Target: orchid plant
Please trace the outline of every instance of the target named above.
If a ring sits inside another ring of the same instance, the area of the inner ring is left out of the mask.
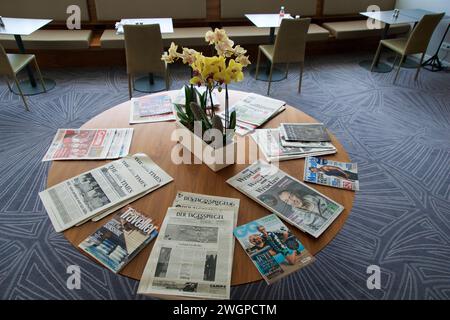
[[[185,87],[185,94],[186,102],[184,110],[177,105],[177,115],[181,122],[187,127],[192,129],[194,121],[202,121],[203,130],[217,129],[224,133],[224,140],[226,140],[226,130],[230,129],[234,130],[236,123],[236,112],[229,113],[228,92],[228,83],[242,81],[244,77],[243,68],[250,64],[250,60],[246,54],[247,50],[238,45],[235,46],[233,41],[228,38],[225,30],[216,28],[214,31],[208,31],[205,35],[205,41],[210,45],[214,46],[217,55],[209,57],[193,49],[183,47],[178,53],[178,45],[172,42],[168,51],[164,53],[161,59],[168,63],[172,63],[179,60],[190,66],[192,70],[190,82],[191,87]],[[215,88],[220,92],[225,89],[224,126],[222,120],[214,111],[212,93]],[[197,96],[194,92],[193,86],[205,86],[206,90],[203,94],[199,95],[200,105],[196,104]],[[207,108],[208,96],[211,108]]]

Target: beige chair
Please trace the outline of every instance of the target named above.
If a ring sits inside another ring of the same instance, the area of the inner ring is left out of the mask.
[[[258,78],[259,66],[260,64],[261,52],[270,60],[271,64],[267,94],[268,96],[270,93],[271,81],[274,64],[281,63],[287,64],[286,69],[286,76],[287,76],[290,63],[300,63],[300,74],[298,92],[301,92],[301,87],[304,65],[306,39],[311,19],[306,18],[304,19],[283,19],[278,32],[274,45],[260,45],[259,47],[256,70],[256,79]]]
[[[46,93],[46,90],[44,82],[38,65],[34,55],[32,54],[7,54],[2,46],[0,44],[0,75],[1,75],[7,78],[6,80],[9,90],[12,91],[9,81],[12,79],[15,83],[21,96],[27,111],[30,111],[28,105],[17,78],[17,74],[31,62],[33,62],[38,74],[43,88]]]
[[[124,25],[124,31],[125,47],[126,55],[127,69],[129,88],[129,96],[131,100],[134,84],[134,76],[138,73],[152,73],[163,74],[166,82],[166,89],[169,90],[169,80],[167,72],[167,64],[160,59],[163,53],[163,44],[159,24],[155,24],[153,25]]]
[[[399,54],[401,57],[393,83],[395,83],[404,60],[407,55],[416,54],[422,54],[415,76],[415,80],[417,80],[422,63],[431,37],[436,27],[444,15],[444,13],[440,14],[434,14],[424,15],[422,18],[410,34],[408,38],[403,38],[387,39],[381,40],[372,64],[371,71],[374,67],[377,60],[378,62],[381,51],[383,45],[397,53],[393,66],[394,67]]]

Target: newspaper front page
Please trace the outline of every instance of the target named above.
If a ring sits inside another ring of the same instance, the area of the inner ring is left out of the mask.
[[[140,113],[140,100],[138,100],[142,98],[132,98],[130,102],[131,103],[130,112],[129,124],[147,123],[160,122],[168,121],[172,121],[176,120],[175,114],[172,105],[172,112],[163,114],[159,114],[148,116],[141,116]]]
[[[174,179],[169,175],[160,167],[149,157],[148,157],[143,154],[137,154],[133,157],[139,157],[140,164],[143,169],[148,173],[150,177],[156,185],[152,188],[148,189],[144,194],[136,196],[127,200],[127,203],[130,203],[140,198],[145,195],[154,191],[164,186]],[[111,209],[104,212],[93,217],[91,220],[95,222],[100,220],[115,211]]]
[[[254,163],[227,181],[229,184],[278,215],[281,218],[305,232],[310,234],[315,237],[319,237],[338,216],[344,210],[343,206],[282,171],[278,168],[261,160],[259,160]]]
[[[359,190],[358,172],[356,163],[351,163],[332,161],[327,159],[312,157],[305,158],[304,175],[304,181],[338,188],[357,191]]]
[[[42,161],[63,160],[80,160],[103,159],[113,159],[122,157],[128,154],[134,129],[126,128],[116,128],[114,129],[58,129],[58,130],[48,150]]]
[[[53,225],[56,231],[60,232],[105,211],[109,210],[112,212],[123,205],[127,204],[127,200],[141,196],[147,191],[154,188],[158,184],[148,172],[142,167],[142,160],[148,157],[145,155],[138,156],[129,156],[84,173],[60,183],[39,193],[41,199]]]
[[[333,145],[331,148],[325,147],[327,148],[295,147],[284,147],[281,143],[280,129],[276,128],[277,129],[257,129],[251,136],[258,145],[265,157],[269,162],[303,158],[310,155],[324,155],[337,153]]]
[[[204,299],[230,299],[231,273],[231,263],[233,256],[233,246],[234,240],[232,235],[234,224],[234,214],[232,210],[216,212],[208,210],[181,208],[171,208],[168,211],[143,273],[137,293],[167,298]]]

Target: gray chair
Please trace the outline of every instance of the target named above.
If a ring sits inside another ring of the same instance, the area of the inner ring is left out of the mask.
[[[167,91],[169,88],[169,80],[167,72],[167,64],[160,59],[163,53],[163,43],[159,25],[157,23],[152,25],[124,25],[124,33],[126,57],[129,91],[129,96],[131,100],[133,88],[134,76],[139,73],[156,73],[164,75]]]
[[[19,82],[17,78],[17,74],[30,63],[33,62],[40,79],[43,88],[46,93],[46,90],[44,82],[38,65],[35,56],[32,54],[7,54],[2,46],[0,44],[0,75],[6,77],[6,80],[9,90],[12,91],[11,85],[9,83],[10,79],[14,81],[16,85],[24,103],[26,110],[30,111],[25,97],[20,87]]]
[[[387,39],[381,40],[372,64],[371,71],[372,71],[375,65],[376,61],[378,61],[381,51],[382,45],[390,49],[396,53],[396,57],[392,67],[394,67],[399,55],[401,55],[401,57],[393,83],[395,84],[402,64],[407,55],[422,53],[415,76],[415,80],[417,80],[428,45],[434,31],[436,27],[445,14],[443,13],[439,14],[434,14],[424,15],[422,18],[410,34],[408,38],[403,38]]]
[[[300,75],[298,92],[301,92],[301,87],[304,65],[306,43],[306,39],[311,19],[309,17],[304,19],[283,19],[280,26],[274,45],[260,45],[259,47],[256,70],[256,80],[258,76],[261,54],[262,53],[270,60],[271,64],[267,94],[269,95],[274,64],[281,63],[287,64],[286,71],[286,77],[288,73],[288,68],[290,63],[300,63]]]

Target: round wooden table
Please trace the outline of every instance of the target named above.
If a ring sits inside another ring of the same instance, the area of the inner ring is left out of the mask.
[[[211,195],[239,198],[240,202],[238,225],[247,223],[270,213],[268,210],[227,184],[225,181],[247,167],[253,159],[248,159],[248,164],[238,164],[232,165],[216,173],[203,164],[173,164],[171,160],[171,150],[178,143],[171,140],[171,133],[176,127],[174,122],[149,123],[145,124],[129,125],[130,102],[125,102],[110,109],[95,117],[82,126],[82,128],[114,128],[131,127],[135,129],[130,152],[132,154],[140,152],[147,154],[161,167],[174,178],[174,181],[131,204],[134,208],[162,222],[167,210],[171,205],[177,192],[182,191]],[[290,228],[312,254],[316,254],[332,240],[343,226],[351,210],[355,192],[313,184],[309,185],[344,206],[345,210],[339,216],[320,237],[316,239],[291,226]],[[62,181],[106,163],[106,161],[55,161],[50,168],[47,185],[50,187]],[[240,245],[236,241],[232,275],[232,285],[244,284],[262,279],[258,271]],[[90,221],[78,227],[71,228],[63,232],[65,236],[75,247],[109,219],[111,215],[97,222]],[[287,106],[286,110],[265,124],[265,128],[276,128],[283,122],[318,122],[314,119],[293,107]],[[153,246],[153,241],[120,272],[124,275],[139,280]],[[299,159],[280,162],[280,169],[303,182],[304,159]],[[333,135],[332,142],[338,150],[337,154],[328,156],[328,159],[348,162],[350,159],[342,146]],[[236,91],[230,91],[230,106],[248,93]],[[237,139],[246,139],[247,149],[255,142],[248,135],[244,137],[238,136]],[[223,93],[218,97],[223,100]]]

